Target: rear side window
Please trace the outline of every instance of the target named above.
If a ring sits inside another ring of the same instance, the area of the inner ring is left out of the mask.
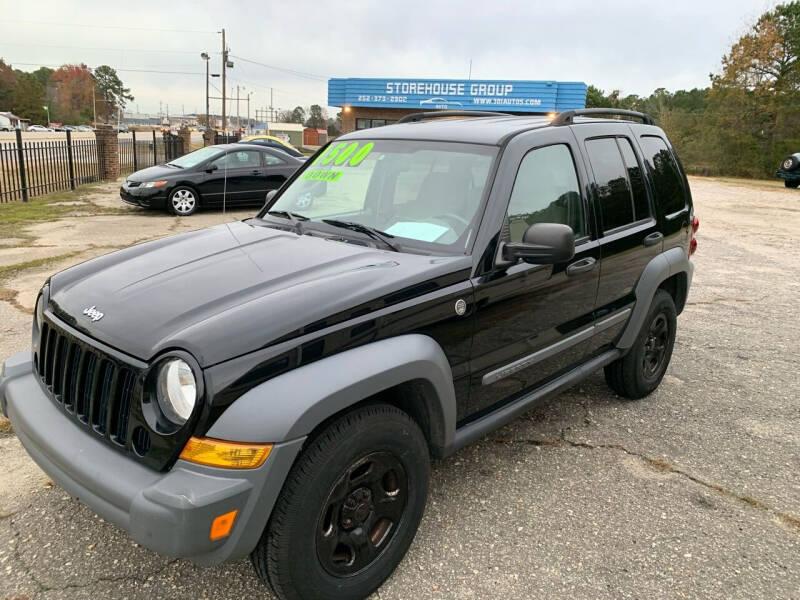
[[[664,214],[670,214],[683,210],[686,206],[686,200],[682,177],[672,154],[662,138],[655,136],[641,136],[641,145],[654,185],[656,198],[661,205]]]
[[[571,152],[566,144],[558,144],[537,149],[530,152],[523,158],[516,177],[508,208],[508,222],[511,242],[521,242],[526,228],[535,223],[556,223],[569,225],[573,230],[576,237],[583,237],[586,233],[583,205],[579,190],[579,184]]]
[[[642,169],[633,150],[630,140],[626,138],[617,138],[617,142],[623,158],[627,172],[633,200],[634,220],[637,221],[645,219],[651,216],[651,211],[643,175]]]
[[[636,221],[631,187],[628,177],[628,172],[615,138],[599,138],[585,141],[587,152],[594,175],[603,228],[606,232],[629,224]]]

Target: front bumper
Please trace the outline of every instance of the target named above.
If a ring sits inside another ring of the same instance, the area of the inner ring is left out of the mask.
[[[776,177],[783,179],[789,182],[796,182],[800,181],[800,170],[791,172],[781,169],[776,172]]]
[[[35,373],[31,352],[24,352],[8,358],[0,374],[0,410],[9,418],[18,437],[35,462],[58,484],[105,519],[128,531],[135,541],[155,551],[169,556],[188,558],[199,564],[210,565],[245,556],[255,548],[286,477],[305,438],[276,444],[264,466],[250,470],[229,470],[202,466],[179,460],[168,473],[157,472],[136,463],[115,451],[67,418],[46,393]],[[211,542],[209,535],[213,518],[237,509],[238,514],[230,536]]]
[[[166,206],[167,194],[164,187],[158,188],[129,187],[124,184],[120,188],[120,197],[126,203],[145,208],[163,208]]]

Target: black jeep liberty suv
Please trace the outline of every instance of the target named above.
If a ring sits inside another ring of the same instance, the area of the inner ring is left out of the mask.
[[[52,276],[41,290],[34,317],[32,349],[7,359],[0,377],[0,406],[30,455],[54,481],[148,548],[208,566],[249,555],[258,574],[282,599],[364,598],[390,576],[412,542],[426,503],[430,457],[445,457],[603,367],[610,387],[623,398],[640,398],[656,390],[667,368],[692,277],[697,223],[684,171],[665,135],[646,114],[608,109],[563,112],[555,118],[451,112],[413,114],[394,125],[347,134],[325,146],[277,192],[254,218],[145,243],[80,264]]]

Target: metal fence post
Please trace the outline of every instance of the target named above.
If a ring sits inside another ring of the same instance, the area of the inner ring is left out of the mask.
[[[26,176],[24,155],[22,143],[21,128],[16,128],[16,139],[17,147],[20,184],[23,202],[28,202],[28,193]]]
[[[67,130],[66,133],[66,142],[67,146],[68,166],[69,172],[70,190],[76,190],[74,167],[73,152],[72,146],[71,131]]]
[[[153,155],[153,166],[157,166],[157,152],[156,133],[154,129],[152,132]]]
[[[133,169],[135,173],[138,169],[137,162],[137,153],[136,136],[136,132],[132,130],[132,135],[133,157]]]

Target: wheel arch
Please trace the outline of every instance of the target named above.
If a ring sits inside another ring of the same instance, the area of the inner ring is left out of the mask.
[[[653,297],[658,289],[664,289],[671,294],[676,305],[676,309],[679,314],[685,305],[692,278],[694,266],[689,259],[684,248],[680,247],[674,247],[653,258],[646,266],[635,288],[635,295],[636,299],[631,316],[616,345],[620,350],[628,350],[633,344],[647,315]]]
[[[181,181],[183,180],[175,182],[169,190],[167,197],[168,202],[171,202],[171,197],[175,190],[179,188],[184,187],[191,189],[196,195],[198,204],[203,206],[203,199],[202,195],[197,186],[195,182],[189,181]]]
[[[455,434],[456,402],[450,366],[439,344],[429,337],[421,334],[408,334],[375,342],[328,357],[271,379],[250,390],[229,406],[207,433],[209,437],[247,442],[280,442],[311,435],[332,419],[349,410],[368,403],[385,402],[402,410],[414,419],[424,432],[433,456],[441,456],[444,448],[451,444]]]

